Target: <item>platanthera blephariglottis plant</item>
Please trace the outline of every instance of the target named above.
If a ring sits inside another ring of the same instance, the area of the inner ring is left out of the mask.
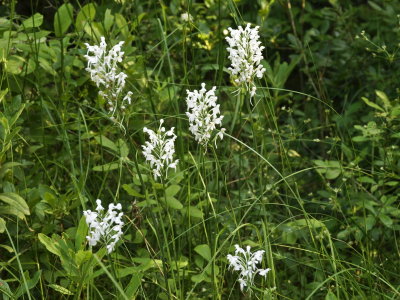
[[[97,198],[96,203],[97,205],[95,213],[89,210],[83,212],[86,218],[86,222],[89,227],[89,233],[87,237],[86,237],[88,241],[90,246],[96,246],[99,241],[103,242],[107,249],[107,252],[110,253],[114,250],[116,244],[123,234],[122,227],[124,224],[122,220],[123,212],[117,212],[123,208],[119,202],[117,205],[109,204],[108,210],[105,212],[101,204],[101,200]]]
[[[223,116],[220,116],[220,105],[215,102],[217,102],[217,98],[215,94],[216,89],[215,85],[211,90],[207,91],[205,87],[205,83],[202,83],[200,91],[196,90],[192,91],[187,90],[187,96],[186,101],[188,109],[186,114],[189,119],[189,129],[194,136],[196,141],[200,143],[202,146],[206,147],[214,130],[221,126]],[[223,128],[215,135],[223,139],[223,132],[226,130]]]
[[[85,42],[88,51],[86,55],[84,56],[88,61],[86,69],[90,74],[92,80],[100,90],[99,93],[107,102],[108,108],[111,114],[111,118],[115,120],[115,115],[118,111],[122,112],[126,109],[126,105],[131,104],[132,91],[128,91],[126,94],[124,93],[125,83],[127,76],[124,72],[119,71],[118,63],[121,63],[124,53],[121,48],[124,43],[123,41],[120,42],[107,51],[107,44],[104,37],[101,37],[100,45],[94,45],[92,46]]]
[[[239,85],[244,86],[249,93],[251,98],[255,95],[257,89],[254,81],[255,77],[262,78],[265,68],[260,63],[263,58],[262,52],[265,47],[260,44],[258,31],[259,25],[252,29],[250,24],[249,24],[243,29],[241,25],[236,29],[228,28],[231,36],[226,37],[227,42],[229,43],[229,47],[227,49],[229,53],[229,58],[231,61],[231,65],[228,69],[235,82]]]
[[[174,127],[167,131],[162,125],[165,121],[161,118],[159,127],[156,133],[154,131],[145,127],[143,131],[149,135],[150,141],[146,141],[144,146],[142,145],[143,150],[143,154],[148,162],[149,161],[155,180],[159,177],[162,177],[164,174],[167,175],[168,168],[176,169],[178,161],[173,159],[175,151],[174,141],[175,141],[177,137],[174,133]]]
[[[270,269],[260,269],[256,266],[261,263],[263,258],[264,250],[260,250],[253,253],[251,251],[251,247],[247,246],[245,250],[236,244],[235,247],[235,255],[227,254],[227,258],[229,262],[229,267],[235,271],[239,271],[239,279],[238,279],[242,292],[244,288],[247,287],[247,290],[254,285],[254,278],[257,273],[262,276],[266,276]]]

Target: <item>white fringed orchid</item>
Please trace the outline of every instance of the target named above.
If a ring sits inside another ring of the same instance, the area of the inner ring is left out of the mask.
[[[236,244],[235,247],[235,255],[227,254],[227,258],[229,262],[229,267],[235,271],[239,271],[239,279],[238,279],[242,292],[245,287],[249,288],[254,285],[254,278],[257,273],[261,276],[266,276],[270,269],[260,269],[256,266],[261,263],[263,258],[264,250],[260,250],[253,253],[251,251],[251,247],[247,246],[245,250]]]
[[[162,125],[165,121],[161,118],[159,128],[157,132],[154,131],[145,127],[143,131],[149,135],[150,141],[146,141],[144,146],[142,145],[143,150],[143,154],[149,163],[153,173],[155,181],[158,177],[162,177],[163,174],[167,175],[168,168],[176,169],[179,160],[174,160],[173,158],[175,151],[174,141],[175,141],[177,137],[174,133],[174,127],[167,131]]]
[[[89,210],[83,212],[86,219],[86,222],[89,227],[89,233],[87,237],[86,237],[88,241],[90,246],[96,246],[98,242],[102,241],[106,246],[108,254],[114,250],[116,244],[119,240],[123,234],[122,227],[124,224],[122,220],[123,212],[117,212],[123,208],[119,202],[117,205],[111,204],[110,203],[107,212],[104,212],[104,209],[101,204],[101,200],[97,198],[96,203],[97,205],[95,213]]]
[[[255,77],[262,78],[265,68],[260,63],[263,58],[262,53],[265,47],[261,46],[261,42],[259,40],[259,35],[258,31],[259,27],[251,28],[249,23],[244,29],[241,25],[236,29],[228,28],[231,36],[226,37],[227,42],[229,43],[229,47],[227,49],[229,53],[229,58],[231,61],[231,65],[228,69],[235,82],[239,85],[243,85],[250,94],[250,98],[254,96],[257,88],[254,82]]]
[[[217,99],[215,92],[217,87],[213,87],[211,90],[207,91],[205,87],[205,83],[202,83],[200,91],[196,90],[192,91],[187,90],[188,95],[186,99],[188,110],[186,114],[189,119],[189,129],[194,136],[196,141],[200,143],[203,146],[207,146],[214,130],[221,126],[223,116],[220,116],[220,104],[216,105]],[[222,139],[223,137],[224,128],[222,128],[216,135]]]

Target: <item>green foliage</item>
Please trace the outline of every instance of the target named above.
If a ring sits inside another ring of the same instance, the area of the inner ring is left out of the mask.
[[[33,2],[12,0],[0,3],[0,290],[2,299],[359,299],[399,299],[400,275],[397,233],[400,228],[399,188],[400,178],[399,22],[400,3],[393,1],[253,1],[249,0],[165,1],[54,1],[51,10]],[[118,65],[127,74],[126,85],[133,94],[133,103],[126,110],[122,127],[111,119],[104,99],[86,71],[86,44],[98,44],[102,35],[111,46],[123,41],[124,59]],[[238,90],[228,73],[226,29],[249,23],[260,26],[261,43],[266,47],[262,63],[266,70],[263,78],[257,82],[257,94],[250,103],[248,95]],[[202,82],[215,86],[227,134],[206,149],[199,147],[189,132],[185,104],[186,90],[199,89]],[[122,203],[124,215],[124,236],[110,256],[103,246],[90,247],[87,241],[88,227],[82,210],[94,210],[97,197],[108,203]],[[142,153],[143,127],[154,128],[162,117],[167,128],[175,127],[178,168],[160,181],[155,181]],[[257,278],[251,294],[244,295],[240,290],[236,271],[229,270],[226,255],[234,252],[233,244],[265,250],[262,268],[272,268],[267,276]]]

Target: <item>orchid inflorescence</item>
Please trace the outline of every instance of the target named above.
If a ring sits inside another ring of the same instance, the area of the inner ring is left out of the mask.
[[[175,152],[175,148],[174,143],[177,137],[174,133],[174,127],[167,131],[163,126],[164,120],[161,118],[159,127],[156,133],[154,131],[145,127],[143,131],[149,135],[150,141],[146,141],[144,146],[142,145],[143,150],[143,154],[149,163],[152,169],[155,181],[159,176],[160,177],[167,173],[168,168],[176,169],[178,161],[173,159],[173,156]]]
[[[97,199],[96,202],[97,205],[95,213],[90,210],[84,211],[83,213],[86,218],[86,222],[89,227],[89,235],[86,237],[88,241],[90,246],[96,246],[98,242],[102,241],[106,246],[108,254],[114,250],[116,244],[122,235],[122,227],[124,223],[121,219],[123,215],[123,212],[117,212],[123,208],[119,202],[117,205],[110,203],[107,212],[105,212],[100,199]]]
[[[207,91],[205,87],[205,83],[202,83],[200,91],[196,90],[192,91],[187,90],[188,95],[186,99],[188,110],[186,114],[189,119],[189,129],[195,137],[195,140],[203,146],[207,146],[213,132],[220,125],[224,116],[220,116],[220,104],[216,105],[217,98],[215,95],[216,87],[214,86],[211,90]],[[217,136],[223,139],[224,127],[217,134]]]
[[[122,62],[124,53],[121,49],[124,42],[120,42],[107,51],[107,44],[102,36],[100,44],[92,46],[86,43],[87,51],[86,58],[88,62],[86,69],[90,74],[92,80],[100,90],[99,94],[106,100],[113,120],[117,111],[124,111],[127,104],[131,104],[132,92],[124,92],[127,75],[118,69],[118,64]],[[253,28],[248,24],[244,29],[240,26],[236,30],[229,28],[230,36],[226,37],[231,65],[228,69],[236,84],[244,87],[250,94],[251,99],[256,93],[255,77],[262,78],[265,69],[260,63],[263,58],[262,53],[264,48],[259,40],[258,27]],[[186,114],[189,120],[189,129],[198,143],[206,148],[216,129],[215,139],[223,137],[225,129],[221,128],[223,118],[220,114],[220,106],[217,102],[216,86],[207,91],[205,83],[201,83],[201,90],[187,91],[186,103],[188,110]],[[174,143],[177,137],[174,132],[174,127],[167,131],[163,126],[164,120],[161,118],[159,127],[156,132],[145,127],[143,131],[148,134],[149,138],[142,147],[145,159],[149,162],[155,180],[166,177],[168,169],[176,169],[179,160],[174,160],[175,147]],[[110,204],[106,213],[98,198],[95,212],[88,210],[84,212],[89,229],[87,239],[90,246],[95,246],[100,240],[106,245],[108,253],[112,252],[122,235],[122,219],[121,204]],[[262,262],[264,251],[260,250],[252,253],[249,245],[245,250],[236,245],[235,255],[228,254],[227,258],[232,269],[240,272],[239,277],[240,289],[253,286],[255,274],[266,276],[270,269],[260,269],[256,266]],[[191,22],[191,15],[182,15],[182,21]]]
[[[104,37],[101,37],[100,44],[91,46],[87,43],[85,43],[87,50],[85,57],[88,61],[86,69],[90,74],[92,80],[100,90],[99,95],[103,97],[107,102],[108,108],[111,113],[111,117],[114,118],[115,113],[119,110],[124,111],[127,104],[131,104],[132,91],[128,91],[124,96],[125,81],[127,76],[123,71],[119,72],[118,63],[121,63],[124,53],[121,48],[124,43],[123,40],[114,46],[107,52],[107,44]]]
[[[236,244],[235,247],[235,255],[228,254],[227,257],[231,268],[235,271],[240,271],[238,282],[239,280],[240,288],[243,292],[244,287],[247,287],[247,289],[254,285],[254,278],[257,273],[261,276],[266,276],[270,269],[271,268],[264,269],[260,269],[256,266],[262,262],[264,250],[260,250],[253,253],[251,251],[251,247],[247,246],[245,250]]]
[[[254,82],[255,77],[262,78],[263,74],[266,70],[260,63],[263,58],[262,53],[264,49],[259,40],[258,26],[252,29],[249,23],[244,29],[241,25],[235,30],[229,27],[228,29],[231,35],[225,38],[230,45],[227,49],[229,53],[229,58],[231,61],[231,65],[228,69],[235,82],[239,85],[243,85],[250,94],[250,98],[254,96],[257,89]]]

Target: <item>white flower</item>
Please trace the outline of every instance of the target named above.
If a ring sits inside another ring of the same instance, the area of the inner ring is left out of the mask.
[[[97,208],[96,206],[96,211],[100,211],[104,210],[104,209],[101,204],[101,200],[99,199],[96,200]]]
[[[241,278],[238,279],[239,282],[241,291],[243,291],[243,288],[247,286],[247,284],[245,280]]]
[[[130,104],[132,92],[129,91],[123,98],[122,93],[125,87],[126,74],[118,71],[118,63],[121,63],[124,53],[121,48],[124,43],[123,40],[113,47],[107,52],[107,45],[104,37],[101,37],[100,45],[94,45],[92,46],[87,43],[85,43],[88,50],[87,54],[84,56],[88,62],[86,70],[89,72],[92,80],[100,90],[98,94],[106,99],[108,107],[113,116],[120,104],[120,109],[124,111],[126,103]]]
[[[188,110],[186,113],[189,119],[189,130],[191,131],[195,138],[201,145],[206,146],[208,143],[213,131],[215,130],[217,126],[221,126],[223,116],[220,116],[220,104],[216,105],[217,98],[215,94],[216,87],[214,86],[211,90],[207,91],[205,87],[205,83],[202,83],[200,91],[196,90],[192,91],[187,90],[188,95],[186,99]],[[222,139],[223,137],[224,127],[216,134]]]
[[[157,132],[154,131],[145,127],[143,131],[149,135],[150,141],[146,141],[144,146],[142,145],[143,150],[143,154],[149,163],[152,169],[155,180],[163,174],[167,174],[168,168],[176,169],[178,160],[173,160],[173,156],[175,152],[174,142],[177,137],[174,133],[174,126],[168,131],[161,125],[165,122],[161,118],[159,128]]]
[[[251,287],[254,283],[254,278],[257,273],[261,276],[266,276],[270,269],[260,269],[256,266],[261,263],[265,250],[260,250],[253,253],[251,251],[251,247],[247,245],[246,250],[242,249],[239,245],[235,245],[235,255],[228,254],[227,258],[229,262],[229,267],[235,271],[239,271],[239,280],[240,288],[243,292],[244,287]]]
[[[186,12],[184,13],[182,13],[181,16],[180,15],[182,21],[185,22],[192,22],[193,20],[193,18],[190,13]]]
[[[89,226],[89,235],[86,237],[88,241],[90,246],[96,246],[98,242],[102,241],[106,246],[108,253],[111,253],[114,249],[116,244],[122,235],[122,227],[124,224],[122,220],[123,213],[121,212],[118,213],[116,210],[121,210],[122,208],[121,204],[116,204],[118,205],[110,204],[106,213],[104,209],[101,204],[101,200],[97,198],[96,203],[97,204],[96,211],[98,212],[93,212],[89,210],[82,212],[85,216],[87,225]]]
[[[247,91],[250,92],[250,97],[254,96],[256,92],[256,87],[254,83],[254,77],[262,78],[265,68],[260,63],[263,58],[262,52],[265,47],[261,46],[261,42],[259,41],[258,26],[252,29],[248,23],[244,29],[240,26],[235,30],[229,27],[228,29],[231,35],[225,38],[230,45],[227,49],[229,53],[229,58],[231,61],[231,65],[228,69],[230,73],[234,78],[235,82],[239,85],[244,85]]]

